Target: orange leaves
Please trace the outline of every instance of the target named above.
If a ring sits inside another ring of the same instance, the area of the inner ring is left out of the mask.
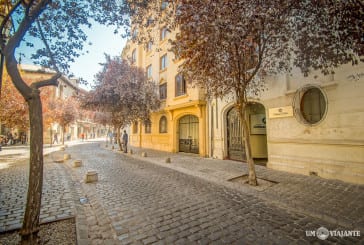
[[[12,83],[9,76],[6,74],[4,74],[0,102],[0,122],[10,128],[18,127],[22,129],[27,129],[29,123],[28,110],[28,106],[27,104],[21,95],[16,89]]]

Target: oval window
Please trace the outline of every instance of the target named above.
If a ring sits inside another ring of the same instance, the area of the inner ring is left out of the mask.
[[[325,95],[322,90],[318,87],[310,85],[312,86],[302,87],[297,93],[295,99],[295,111],[296,115],[300,121],[306,124],[314,125],[322,121],[326,115],[327,109],[327,100]]]

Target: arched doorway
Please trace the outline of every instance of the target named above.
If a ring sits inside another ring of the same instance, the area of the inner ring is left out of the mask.
[[[199,152],[199,121],[197,117],[192,115],[188,115],[183,117],[179,120],[179,151],[182,152],[190,153],[194,153],[198,154]]]
[[[267,158],[267,147],[266,124],[266,118],[265,109],[263,105],[259,103],[250,103],[247,107],[247,115],[248,125],[250,137],[250,143],[252,152],[252,156],[256,164],[265,165]],[[226,135],[227,137],[227,157],[232,160],[245,161],[246,157],[245,149],[243,128],[239,118],[239,114],[236,108],[234,107],[227,112],[226,120],[227,119]]]

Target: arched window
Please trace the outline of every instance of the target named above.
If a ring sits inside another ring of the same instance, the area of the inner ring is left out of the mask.
[[[159,132],[162,133],[167,133],[167,120],[166,116],[162,116],[160,119],[159,124]]]

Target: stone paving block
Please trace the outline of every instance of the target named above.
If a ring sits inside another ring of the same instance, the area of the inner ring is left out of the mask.
[[[151,244],[156,242],[157,240],[158,239],[154,236],[149,236],[151,237],[147,237],[147,238],[141,241],[145,244]]]

